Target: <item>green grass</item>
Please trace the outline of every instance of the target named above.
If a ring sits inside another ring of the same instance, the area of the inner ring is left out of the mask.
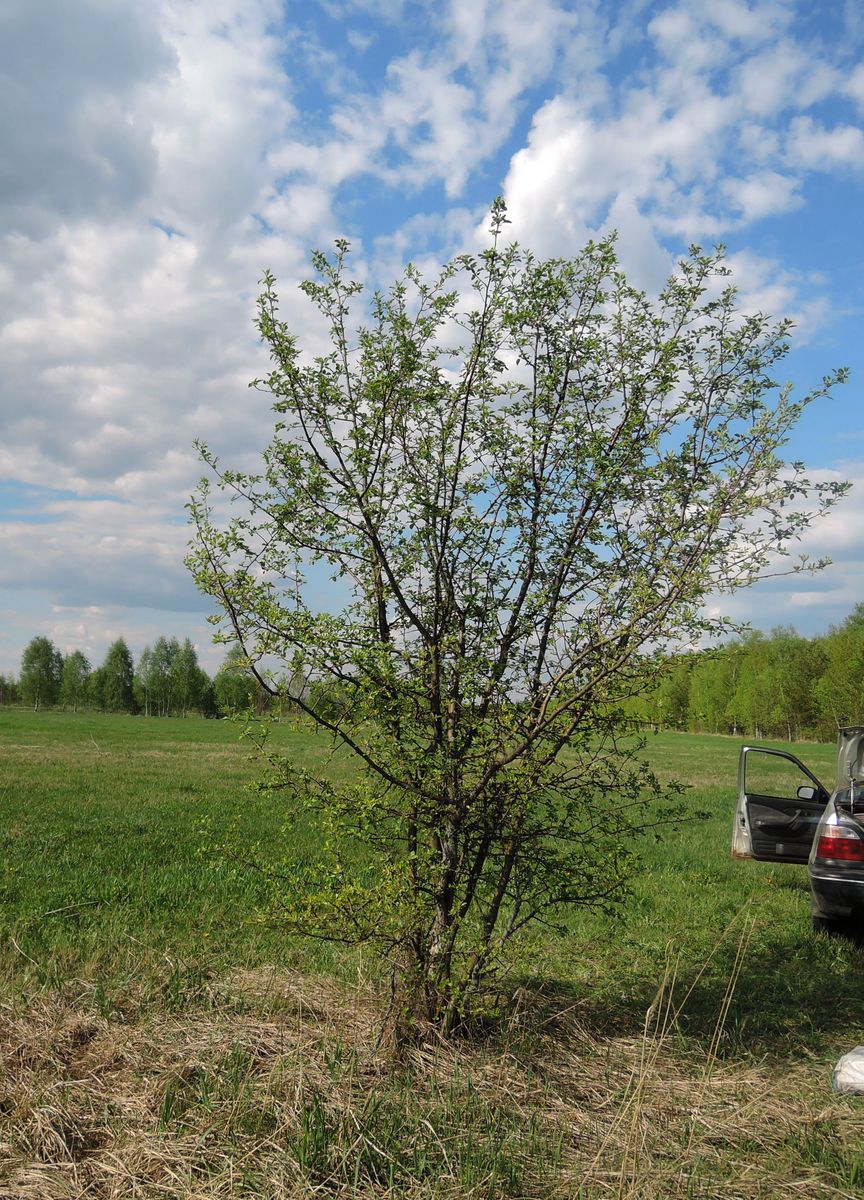
[[[0,712],[0,752],[3,768],[0,790],[0,964],[8,980],[24,987],[69,985],[69,980],[98,981],[105,993],[126,987],[132,974],[138,984],[173,978],[189,963],[197,973],[277,960],[284,955],[284,940],[251,918],[267,897],[263,882],[254,872],[217,870],[206,847],[230,831],[240,844],[258,843],[276,853],[283,843],[279,808],[247,787],[257,773],[231,722],[14,711]],[[296,745],[304,755],[326,757],[331,751],[324,739],[307,738],[276,725],[273,738],[286,752]]]
[[[254,918],[269,894],[257,872],[216,866],[205,848],[229,832],[236,844],[257,844],[263,857],[287,851],[277,797],[261,797],[247,786],[260,772],[231,722],[8,711],[0,713],[3,772],[0,788],[0,964],[9,985],[25,989],[98,984],[108,1007],[115,992],[138,993],[144,984],[176,1005],[185,986],[195,992],[195,980],[232,969],[276,963],[332,971],[338,954],[293,940]],[[727,1021],[727,1045],[769,1054],[779,1039],[804,1033],[811,1048],[843,1029],[864,1040],[857,973],[864,964],[860,948],[811,934],[805,869],[734,861],[728,852],[739,743],[733,739],[667,733],[649,739],[647,750],[660,773],[690,782],[692,809],[709,814],[644,840],[643,865],[620,912],[612,918],[577,912],[568,917],[561,936],[542,929],[525,938],[523,957],[522,982],[570,992],[600,1028],[622,1030],[639,1025],[668,963],[674,966],[682,990],[692,989],[681,1024],[692,1034],[710,1038],[745,916],[755,918],[748,956]],[[271,737],[280,750],[307,760],[330,760],[331,746],[326,738],[275,724]],[[811,745],[796,749],[823,779],[831,781],[833,747]],[[314,855],[314,844],[292,830],[295,850]]]
[[[695,818],[643,841],[641,868],[616,916],[572,912],[559,933],[538,929],[522,942],[501,1025],[486,1044],[426,1052],[400,1076],[382,1066],[374,1048],[380,1000],[362,954],[311,947],[254,918],[268,893],[255,871],[216,865],[202,848],[225,831],[277,858],[288,849],[277,797],[262,797],[247,787],[260,772],[230,722],[0,710],[0,1033],[14,1070],[0,1086],[0,1142],[13,1147],[8,1178],[0,1164],[0,1196],[112,1195],[99,1171],[126,1164],[129,1194],[256,1196],[308,1194],[423,1196],[721,1196],[864,1195],[860,1103],[831,1095],[830,1063],[864,1038],[861,946],[811,932],[806,870],[731,860],[729,849],[739,741],[678,733],[653,736],[646,748],[659,773],[689,782]],[[343,771],[327,739],[277,724],[271,734],[280,751]],[[794,750],[830,785],[834,747],[807,744]],[[69,1174],[49,1175],[63,1161],[81,1171],[81,1192],[67,1191]],[[314,840],[293,831],[298,853],[314,854]],[[752,1183],[734,1191],[741,1171]]]

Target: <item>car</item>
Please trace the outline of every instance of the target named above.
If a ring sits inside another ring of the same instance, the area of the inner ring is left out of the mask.
[[[732,835],[733,857],[807,865],[810,882],[813,928],[827,932],[844,931],[853,927],[864,930],[864,726],[849,726],[839,730],[834,791],[830,792],[806,765],[790,752],[759,745],[743,745],[739,755],[738,792]]]

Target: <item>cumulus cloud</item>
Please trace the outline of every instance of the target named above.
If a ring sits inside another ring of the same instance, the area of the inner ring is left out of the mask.
[[[799,181],[774,171],[754,172],[742,179],[727,179],[721,185],[733,208],[739,209],[741,222],[746,223],[801,207],[803,200],[799,191]]]
[[[789,107],[804,107],[822,98],[830,89],[835,74],[828,65],[819,63],[804,47],[784,39],[777,44],[748,57],[737,65],[735,73],[735,89],[745,110],[757,117],[769,117]]]
[[[776,260],[749,250],[744,250],[727,255],[726,262],[737,290],[739,307],[744,313],[761,313],[789,319],[793,325],[795,341],[799,345],[805,344],[825,326],[830,314],[830,306],[826,297],[817,290],[814,294],[812,283],[807,274],[784,265]]]
[[[859,169],[864,166],[864,129],[842,123],[830,128],[809,117],[803,116],[797,118],[791,123],[787,143],[787,158],[792,165],[819,170],[829,170],[833,168]]]
[[[189,608],[197,610],[205,608],[182,565],[187,539],[186,524],[166,521],[162,512],[150,510],[143,504],[125,504],[112,499],[93,499],[85,503],[73,498],[48,498],[35,494],[22,499],[23,510],[31,509],[31,519],[12,520],[0,527],[0,587],[29,589],[38,586],[48,587],[54,603],[66,606],[103,605],[115,602],[154,608]]]
[[[556,64],[579,57],[583,64],[598,59],[597,37],[591,4],[574,13],[569,6],[547,0],[504,0],[494,5],[452,4],[442,9],[427,7],[423,34],[407,52],[393,55],[382,79],[338,99],[323,130],[316,130],[313,137],[295,139],[277,152],[274,161],[283,171],[339,182],[362,173],[375,176],[392,186],[424,187],[431,182],[442,184],[448,197],[458,198],[472,173],[501,148],[525,102],[524,94],[553,75]]]
[[[852,72],[846,81],[845,88],[846,93],[853,98],[862,109],[864,109],[864,63],[860,63]]]
[[[203,5],[193,0],[173,0],[165,4],[162,28],[176,55],[177,69],[164,86],[150,91],[145,107],[154,124],[154,141],[159,155],[158,208],[153,215],[184,231],[187,225],[208,231],[231,225],[255,207],[262,190],[271,182],[265,165],[268,148],[279,143],[297,116],[289,97],[290,81],[282,69],[283,44],[271,31],[271,23],[280,16],[280,6],[272,0],[221,0]]]
[[[571,251],[595,232],[620,222],[623,266],[644,274],[646,256],[653,260],[655,277],[669,243],[739,240],[744,229],[803,207],[808,176],[857,169],[864,151],[864,130],[838,117],[841,98],[856,92],[860,67],[849,67],[844,48],[804,42],[797,33],[795,7],[784,3],[750,6],[730,0],[713,6],[670,5],[662,7],[642,30],[642,47],[650,41],[658,52],[640,71],[623,77],[613,92],[581,94],[579,77],[536,110],[526,144],[512,156],[504,190],[518,234],[541,252]],[[810,280],[792,277],[780,261],[759,253],[762,297],[783,300],[782,310],[805,314],[811,326],[828,301],[814,297]],[[630,54],[640,38],[630,30]],[[820,104],[820,118],[805,111]],[[627,232],[638,224],[638,238]]]
[[[754,6],[740,0],[715,0],[706,11],[705,18],[726,38],[754,45],[766,42],[776,37],[778,30],[782,29],[788,20],[789,11],[787,5],[765,0]]]

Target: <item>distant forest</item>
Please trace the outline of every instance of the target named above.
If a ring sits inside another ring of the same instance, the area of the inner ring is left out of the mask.
[[[190,640],[158,638],[152,647],[145,647],[136,665],[125,641],[120,638],[109,647],[104,662],[95,669],[80,650],[63,655],[47,637],[34,637],[23,651],[18,679],[0,675],[0,704],[25,704],[35,708],[56,707],[159,716],[196,714],[216,716],[251,707],[263,708],[267,701],[238,647],[232,647],[215,677],[211,679],[198,663],[196,651]]]
[[[814,638],[805,638],[789,626],[776,627],[769,635],[755,632],[715,648],[668,657],[657,663],[656,686],[627,702],[627,714],[640,729],[674,729],[762,738],[833,740],[839,725],[864,724],[864,604],[859,604],[843,623]],[[136,665],[123,638],[112,643],[102,664],[94,669],[80,650],[64,655],[45,637],[36,637],[25,647],[18,679],[0,675],[0,703],[120,712],[154,716],[198,714],[216,716],[250,708],[265,709],[269,701],[250,672],[240,649],[233,645],[212,680],[200,667],[191,641],[161,638],[143,651]],[[315,708],[345,702],[326,687],[313,685],[310,697]]]
[[[826,634],[806,639],[790,626],[778,626],[768,635],[756,632],[715,649],[678,655],[659,663],[657,687],[629,701],[629,713],[640,727],[729,734],[759,738],[834,740],[839,726],[864,724],[864,604],[859,604],[840,626],[832,626]]]

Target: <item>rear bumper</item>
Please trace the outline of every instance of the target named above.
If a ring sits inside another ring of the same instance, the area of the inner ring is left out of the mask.
[[[811,868],[810,877],[813,916],[837,917],[864,916],[864,876],[856,878],[838,878],[837,873],[829,873]]]

